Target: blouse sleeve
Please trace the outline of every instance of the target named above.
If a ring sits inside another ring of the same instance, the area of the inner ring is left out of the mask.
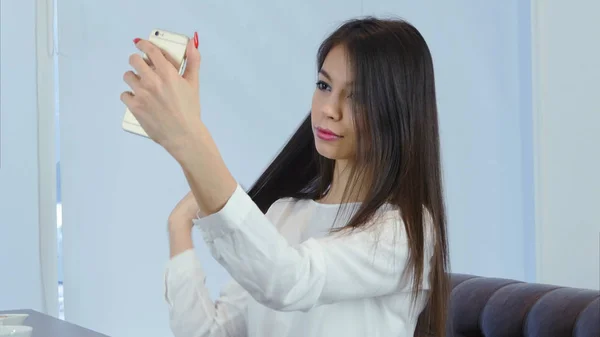
[[[291,246],[239,185],[226,204],[219,212],[194,220],[195,225],[199,228],[214,257],[255,300],[272,309],[282,311],[307,311],[316,306],[347,300],[379,296],[403,290],[402,276],[407,260],[408,248],[401,220],[391,212],[384,213],[373,228],[343,235],[333,235],[320,239],[310,239],[298,245]]]
[[[165,298],[169,308],[170,326],[175,337],[246,337],[246,309],[248,294],[240,285],[233,281],[222,289],[219,298],[213,303],[205,284],[205,276],[194,250],[190,249],[172,258],[168,263],[165,275]]]

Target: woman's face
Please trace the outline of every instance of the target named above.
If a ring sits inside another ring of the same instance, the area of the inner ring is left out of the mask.
[[[335,160],[348,160],[353,158],[355,151],[355,133],[351,110],[352,82],[351,74],[344,46],[335,46],[327,55],[319,72],[316,88],[312,99],[311,118],[317,151],[324,157]]]

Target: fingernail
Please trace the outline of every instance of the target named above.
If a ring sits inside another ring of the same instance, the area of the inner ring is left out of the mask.
[[[199,43],[198,39],[198,35],[196,31],[194,34],[194,38],[193,39],[194,41],[194,45],[197,50],[198,48]]]
[[[142,39],[138,38],[136,38],[133,40],[134,44],[136,44]]]

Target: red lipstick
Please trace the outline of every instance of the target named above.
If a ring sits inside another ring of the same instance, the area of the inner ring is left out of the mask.
[[[316,127],[316,134],[319,139],[326,141],[334,141],[339,139],[343,137],[339,135],[328,129],[320,128],[321,127]]]

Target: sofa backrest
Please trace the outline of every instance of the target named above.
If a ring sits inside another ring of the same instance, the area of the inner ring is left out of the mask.
[[[481,277],[462,274],[451,274],[452,288],[446,337],[600,337],[600,291],[571,288],[550,285],[529,283],[507,279]],[[422,314],[414,337],[432,337],[427,324],[427,317]]]

